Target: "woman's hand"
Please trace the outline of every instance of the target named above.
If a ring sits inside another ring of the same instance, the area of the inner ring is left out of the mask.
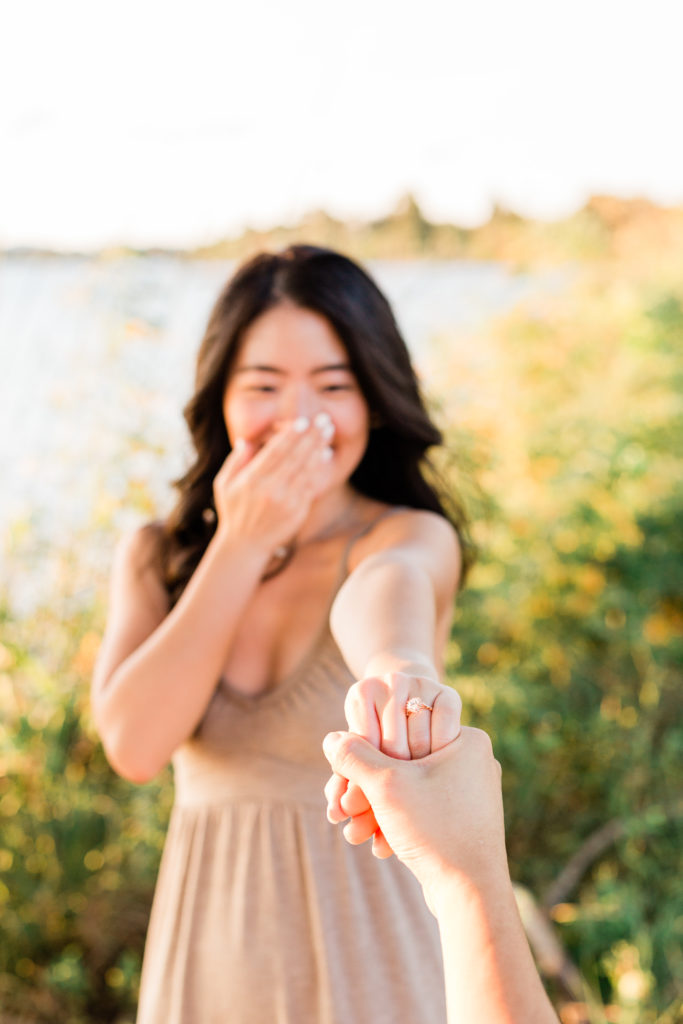
[[[292,538],[304,523],[328,456],[331,423],[312,424],[304,417],[300,417],[274,435],[259,449],[251,442],[239,439],[214,479],[213,490],[218,523],[217,532],[219,536],[239,537],[241,543],[251,543],[269,553]]]
[[[346,696],[345,709],[349,731],[361,736],[384,753],[403,760],[419,759],[446,746],[456,738],[460,731],[461,700],[457,692],[430,677],[406,672],[390,672],[382,677],[368,677],[353,685]],[[328,819],[335,824],[351,817],[344,829],[345,838],[352,844],[361,844],[374,835],[373,853],[380,858],[391,856],[393,851],[380,830],[368,800],[360,789],[340,775],[333,775],[325,788],[328,804]],[[410,698],[417,698],[432,710],[423,709],[408,715],[405,705]]]
[[[404,671],[392,671],[380,677],[368,677],[354,684],[348,691],[345,703],[345,713],[350,731],[362,736],[387,755],[407,760],[421,758],[442,747],[457,737],[460,727],[461,702],[458,693],[430,676]],[[422,710],[409,715],[406,710],[406,703],[411,698],[416,698],[433,710]]]

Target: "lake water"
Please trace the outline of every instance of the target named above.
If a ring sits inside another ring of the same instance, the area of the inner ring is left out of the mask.
[[[16,574],[16,550],[47,551],[71,546],[77,537],[80,555],[94,521],[109,515],[118,528],[139,520],[139,514],[129,507],[130,480],[141,480],[162,507],[169,507],[169,480],[178,475],[189,456],[181,408],[190,395],[196,349],[213,301],[235,265],[227,261],[189,261],[169,256],[130,257],[118,259],[14,257],[0,258],[0,469],[3,475],[0,502],[0,536],[4,537],[5,583],[11,570],[13,589],[28,587]],[[471,347],[467,333],[534,292],[555,287],[557,275],[518,275],[491,263],[410,261],[406,262],[368,262],[368,268],[392,304],[416,364],[429,388],[434,340],[447,338],[460,357],[475,362],[488,358],[486,346]]]

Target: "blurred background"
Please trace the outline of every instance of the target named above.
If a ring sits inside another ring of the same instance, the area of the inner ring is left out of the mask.
[[[138,788],[111,773],[94,732],[88,705],[88,685],[104,624],[111,551],[121,531],[168,512],[189,448],[180,410],[191,391],[194,355],[213,299],[237,261],[263,248],[304,241],[336,247],[365,263],[394,305],[432,408],[449,441],[440,466],[468,509],[480,557],[458,602],[448,656],[449,679],[462,693],[467,721],[490,731],[503,770],[508,848],[520,907],[541,973],[564,1024],[674,1024],[681,1015],[683,911],[680,877],[682,731],[680,721],[683,550],[680,463],[683,314],[683,152],[677,125],[683,85],[680,4],[576,1],[569,9],[530,0],[480,0],[477,6],[426,0],[413,10],[380,0],[227,3],[124,0],[115,6],[25,0],[0,14],[0,710],[0,1022],[132,1023],[148,912],[172,795],[171,774]]]

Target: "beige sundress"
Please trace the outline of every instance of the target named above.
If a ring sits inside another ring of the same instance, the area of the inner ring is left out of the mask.
[[[381,861],[372,856],[370,843],[353,848],[326,818],[323,788],[330,771],[320,745],[327,731],[345,728],[344,699],[352,677],[328,628],[329,614],[320,633],[298,668],[275,688],[250,698],[219,682],[197,732],[174,755],[175,799],[156,888],[144,957],[137,1024],[446,1024],[443,972],[438,929],[413,875],[394,858]],[[355,536],[346,548],[334,594],[345,577],[348,552]]]

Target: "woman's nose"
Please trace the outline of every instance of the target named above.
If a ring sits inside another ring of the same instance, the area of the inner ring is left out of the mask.
[[[321,410],[321,404],[317,395],[308,388],[293,388],[283,393],[280,405],[280,419],[290,421],[302,417],[306,417],[311,421]]]

